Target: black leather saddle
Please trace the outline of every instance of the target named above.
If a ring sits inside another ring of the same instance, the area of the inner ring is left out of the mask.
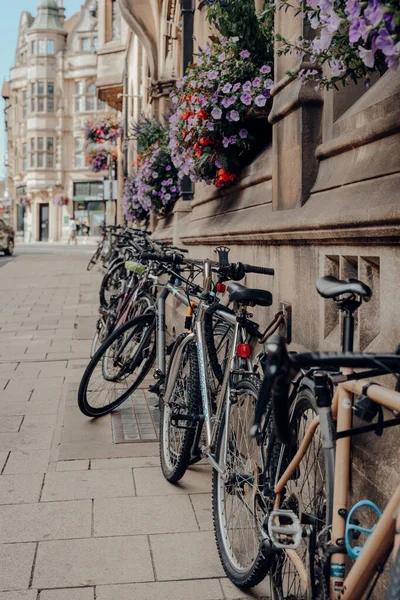
[[[247,305],[271,306],[273,301],[272,294],[265,290],[248,288],[238,283],[230,283],[227,288],[229,295],[229,302],[236,302]]]
[[[364,283],[356,279],[350,278],[346,280],[340,280],[333,276],[324,276],[317,281],[316,286],[318,293],[324,298],[335,298],[344,294],[354,294],[364,298],[366,300],[372,296],[372,290]]]

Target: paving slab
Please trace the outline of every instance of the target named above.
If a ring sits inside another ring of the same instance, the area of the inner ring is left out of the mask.
[[[42,590],[40,593],[39,600],[94,600],[95,591],[94,587],[85,587],[83,588],[70,588],[47,590]]]
[[[0,544],[0,591],[19,590],[27,590],[29,585],[30,579],[36,547],[34,543]]]
[[[16,474],[10,475],[4,474],[0,475],[0,504],[12,504],[37,502],[39,499],[43,481],[43,474]]]
[[[142,496],[173,494],[184,494],[209,493],[211,488],[211,468],[207,465],[199,467],[187,471],[182,479],[176,484],[169,483],[164,477],[160,467],[134,469],[134,476],[137,495]]]
[[[53,431],[24,431],[26,432],[10,433],[3,433],[0,437],[0,451],[10,450],[10,451],[23,449],[30,450],[43,449],[50,448],[53,435]]]
[[[134,468],[155,467],[159,466],[160,460],[158,456],[149,456],[147,457],[137,457],[101,459],[93,459],[91,462],[91,470],[105,469],[126,468]]]
[[[39,543],[33,579],[33,586],[37,588],[75,587],[80,586],[150,581],[154,581],[154,576],[148,540],[147,536],[133,536],[131,537],[97,538],[78,540],[43,542]]]
[[[43,502],[50,501],[69,500],[89,498],[135,496],[135,491],[133,482],[132,471],[128,469],[121,469],[113,471],[93,471],[61,472],[47,473],[41,499]]]
[[[236,587],[229,579],[225,578],[221,579],[220,582],[224,593],[224,597],[228,600],[248,600],[253,599],[272,600],[272,593],[269,578],[267,577],[264,581],[247,592]]]
[[[7,542],[18,542],[60,539],[83,538],[91,536],[91,516],[92,508],[90,499],[83,501],[42,503],[5,506],[0,506],[0,526],[2,541]]]
[[[30,591],[0,592],[0,600],[36,600],[37,598],[37,591],[35,590],[28,590]]]
[[[4,467],[9,456],[9,452],[0,452],[0,473],[2,473]]]
[[[25,417],[21,427],[21,431],[30,431],[37,430],[41,431],[45,430],[49,430],[53,431],[56,425],[57,418],[57,414],[45,414],[41,415],[27,414]]]
[[[47,469],[50,456],[50,450],[22,450],[11,452],[4,471],[4,474],[31,473],[44,473]]]
[[[184,496],[172,496],[155,497],[117,498],[113,500],[112,509],[110,511],[110,501],[106,499],[94,500],[94,536],[102,536],[133,535],[144,534],[198,531],[197,523],[192,506],[188,497]]]
[[[61,444],[59,450],[59,460],[106,458],[127,457],[159,456],[159,447],[158,443],[122,444],[114,445],[111,441],[108,443],[92,443],[70,444]]]
[[[17,432],[19,431],[23,418],[22,416],[4,416],[0,421],[0,433]]]
[[[221,600],[224,598],[221,586],[218,579],[177,581],[115,585],[103,586],[97,586],[96,591],[96,600],[202,600]]]
[[[192,494],[190,498],[196,517],[200,530],[205,531],[209,531],[213,530],[212,502],[212,498],[211,494]]]
[[[150,541],[157,581],[213,578],[225,576],[219,559],[215,543],[214,534],[210,532],[179,533],[160,535],[150,535]]]
[[[83,471],[89,469],[89,460],[74,460],[72,461],[59,461],[56,466],[56,471]]]

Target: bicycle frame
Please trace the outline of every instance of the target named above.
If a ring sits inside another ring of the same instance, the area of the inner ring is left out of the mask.
[[[396,548],[400,543],[400,534],[396,532],[396,520],[399,520],[400,494],[400,485],[398,486],[388,503],[374,530],[368,539],[360,555],[352,566],[346,578],[345,575],[345,552],[334,552],[335,549],[342,550],[343,546],[339,542],[345,537],[345,518],[338,513],[348,507],[350,472],[350,454],[351,436],[336,439],[336,450],[334,478],[332,533],[330,545],[334,546],[331,558],[330,587],[330,600],[360,600],[370,584],[380,564],[385,560],[396,540]],[[332,403],[332,414],[337,424],[337,433],[351,429],[354,396],[363,393],[367,380],[347,381],[337,385]],[[275,486],[275,508],[279,508],[281,494],[304,456],[320,423],[320,417],[316,416],[310,424],[297,452]],[[400,412],[400,393],[388,389],[372,383],[365,392],[370,399],[389,410]],[[307,570],[295,550],[286,550],[288,556],[298,571],[302,582],[307,585]],[[349,369],[342,369],[342,373],[349,375],[353,372]]]

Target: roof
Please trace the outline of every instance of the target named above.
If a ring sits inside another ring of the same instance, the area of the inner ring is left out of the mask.
[[[79,10],[78,12],[75,13],[69,18],[64,22],[64,28],[65,30],[69,35],[76,24],[79,18],[80,14]]]
[[[1,96],[5,99],[10,97],[10,82],[6,81],[4,81],[2,87]]]
[[[57,0],[40,0],[38,6],[38,13],[30,29],[37,29],[41,30],[45,29],[56,30],[64,30],[63,26],[60,19],[60,14],[58,5]]]

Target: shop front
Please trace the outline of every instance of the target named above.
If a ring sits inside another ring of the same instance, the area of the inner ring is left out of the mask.
[[[80,226],[78,234],[82,235],[84,226],[89,226],[89,231],[90,235],[97,236],[101,235],[101,227],[105,221],[106,202],[104,201],[103,186],[103,181],[95,181],[89,182],[74,182],[73,207],[73,217]]]

